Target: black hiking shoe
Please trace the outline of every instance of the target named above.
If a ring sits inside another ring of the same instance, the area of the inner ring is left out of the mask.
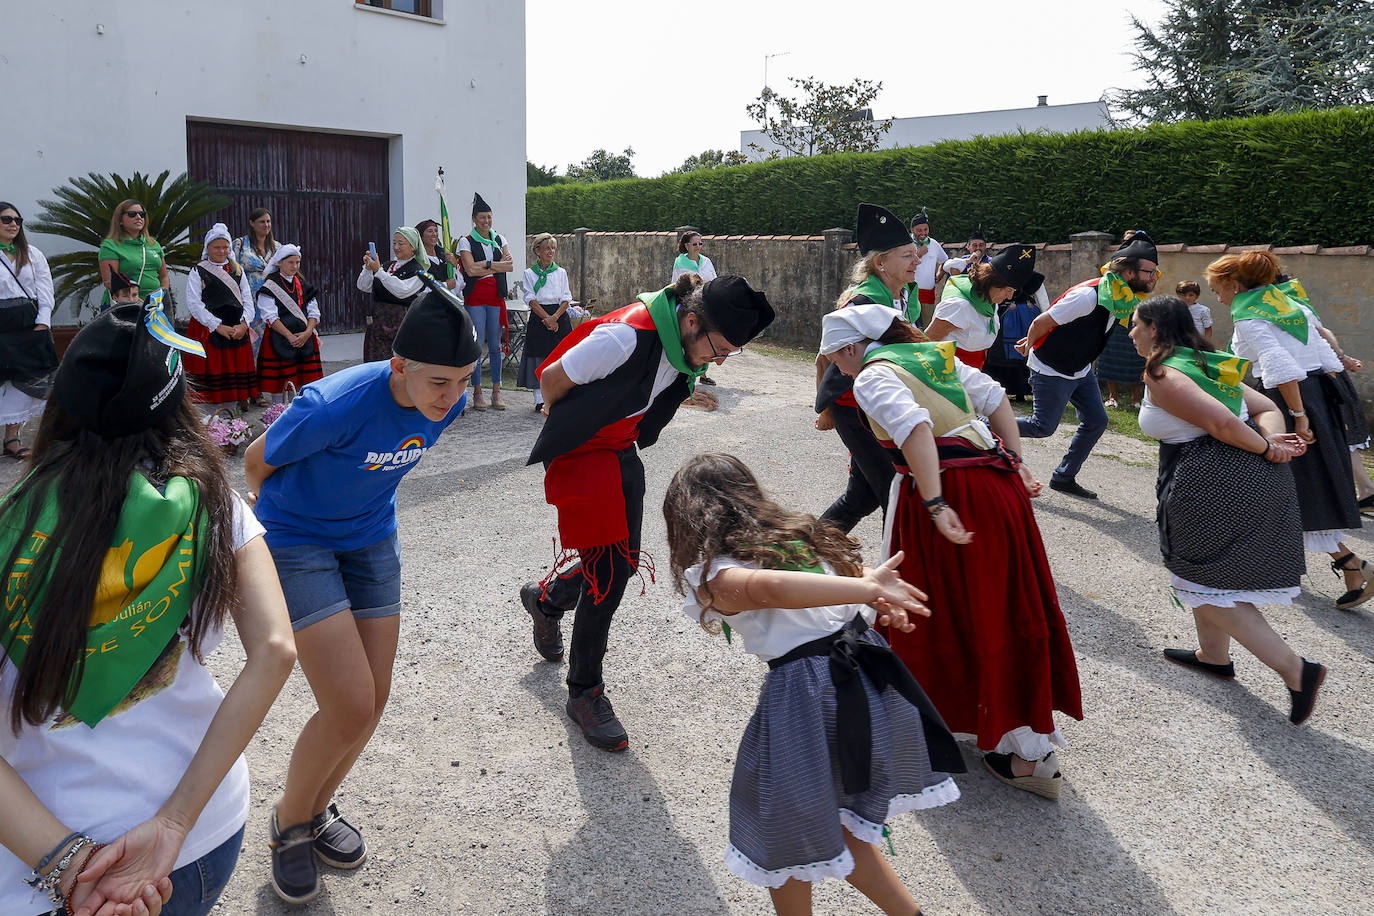
[[[530,582],[522,586],[520,592],[521,602],[533,620],[533,643],[537,651],[547,662],[560,662],[564,655],[564,644],[560,626],[561,616],[548,613],[545,609],[546,605],[541,599],[541,588],[538,583]]]
[[[338,869],[349,870],[359,867],[367,856],[366,844],[358,830],[342,818],[335,803],[331,803],[322,814],[316,815],[312,820],[313,847],[316,855],[326,864]]]
[[[1050,483],[1050,489],[1087,500],[1095,500],[1099,498],[1097,493],[1078,484],[1075,479],[1070,478],[1064,479],[1056,479],[1052,477]]]
[[[604,685],[599,685],[582,691],[571,691],[566,707],[567,714],[580,728],[586,740],[595,747],[609,751],[622,751],[628,746],[628,737],[614,713],[611,703],[604,695]]]
[[[284,901],[295,904],[312,900],[319,892],[318,868],[312,844],[314,840],[310,822],[293,825],[283,830],[279,829],[274,809],[271,819],[269,833],[272,862],[271,881],[274,891]]]

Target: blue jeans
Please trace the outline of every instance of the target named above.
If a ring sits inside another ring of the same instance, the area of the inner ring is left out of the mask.
[[[490,364],[491,384],[498,387],[501,383],[502,356],[500,314],[500,308],[496,306],[474,306],[470,305],[466,307],[475,327],[479,346],[479,354],[485,346],[489,354]],[[472,377],[472,386],[480,388],[482,384],[482,366],[480,357]]]
[[[237,833],[218,847],[200,858],[173,871],[170,875],[174,891],[169,902],[161,910],[162,916],[205,916],[210,912],[233,873],[244,838],[244,828],[241,827]],[[50,916],[64,914],[66,910],[54,910]]]
[[[1109,423],[1094,370],[1090,370],[1080,379],[1068,379],[1032,371],[1030,377],[1033,396],[1033,417],[1016,420],[1021,438],[1043,438],[1052,435],[1057,429],[1067,403],[1072,403],[1078,413],[1079,425],[1061,462],[1052,475],[1052,480],[1063,481],[1073,480]]]

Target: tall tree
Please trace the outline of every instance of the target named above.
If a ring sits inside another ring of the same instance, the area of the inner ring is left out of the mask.
[[[1374,3],[1362,0],[1169,0],[1167,17],[1154,29],[1133,16],[1135,68],[1147,75],[1144,89],[1116,90],[1107,93],[1107,102],[1125,113],[1127,121],[1149,122],[1221,118],[1374,102]]]
[[[892,120],[874,121],[871,116],[871,104],[882,89],[882,82],[857,79],[847,85],[833,85],[809,78],[789,78],[798,97],[792,98],[780,95],[766,86],[757,99],[745,106],[747,114],[760,124],[762,131],[771,141],[791,154],[800,156],[847,151],[869,151],[877,149],[883,135],[891,128]]]
[[[635,154],[632,148],[627,147],[622,154],[613,154],[604,149],[598,148],[580,163],[568,165],[567,177],[573,181],[586,182],[597,182],[636,177],[632,161]]]
[[[557,166],[544,167],[527,160],[527,187],[541,187],[560,183],[566,179],[557,175]]]
[[[707,149],[698,154],[687,157],[681,165],[670,173],[685,173],[713,169],[747,163],[748,159],[745,155],[735,150]]]

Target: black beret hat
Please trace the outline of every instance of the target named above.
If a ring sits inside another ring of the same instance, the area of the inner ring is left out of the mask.
[[[721,276],[704,283],[701,292],[703,308],[718,332],[734,345],[742,347],[753,339],[773,322],[775,313],[763,292],[753,289],[744,278],[736,276]]]
[[[465,309],[445,290],[441,292],[431,280],[431,291],[410,305],[394,339],[393,350],[399,356],[426,364],[459,367],[475,363],[481,356],[474,326]]]
[[[910,233],[900,219],[891,211],[883,207],[866,203],[860,203],[857,216],[856,235],[860,255],[865,256],[876,251],[885,251],[914,243]]]
[[[56,373],[52,394],[79,425],[109,439],[145,431],[175,413],[186,394],[183,354],[155,338],[145,325],[145,309],[142,305],[129,304],[112,307],[83,328],[71,342]]]
[[[1135,230],[1121,245],[1113,254],[1113,258],[1124,257],[1147,260],[1158,264],[1158,254],[1156,246],[1144,230]]]
[[[1017,244],[1009,246],[996,253],[989,261],[989,265],[997,276],[1001,278],[1008,285],[1018,289],[1026,288],[1035,276],[1040,276],[1040,283],[1044,278],[1034,270],[1036,250],[1033,246]],[[1038,282],[1031,290],[1038,287]]]

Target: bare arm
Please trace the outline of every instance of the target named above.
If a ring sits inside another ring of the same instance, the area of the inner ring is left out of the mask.
[[[245,450],[245,475],[249,489],[249,502],[254,504],[263,484],[279,467],[265,463],[265,440],[266,432],[257,437]]]
[[[834,422],[832,410],[828,407],[819,413],[814,423],[816,429],[823,431],[834,429]],[[819,391],[823,377],[831,362],[827,356],[818,353],[816,360],[816,386]]]
[[[500,272],[505,273],[513,271],[513,259],[507,246],[502,245],[501,259],[493,262],[492,268],[493,272]]]
[[[1257,455],[1272,455],[1271,444],[1274,440],[1253,430],[1219,401],[1208,395],[1183,373],[1167,367],[1162,378],[1155,379],[1146,374],[1145,383],[1155,404],[1172,415],[1201,428],[1217,440]],[[1265,417],[1264,397],[1247,389],[1246,404],[1257,406],[1264,424],[1274,424],[1275,418],[1282,422],[1282,417]],[[1280,424],[1269,435],[1281,437],[1287,434]],[[1268,413],[1277,414],[1271,403]]]
[[[119,262],[116,258],[115,259],[99,260],[98,265],[102,285],[108,290],[110,287],[110,278],[112,270],[118,269]]]
[[[729,568],[720,571],[709,583],[713,609],[727,616],[745,611],[763,608],[799,609],[831,605],[867,603],[880,611],[878,623],[910,630],[912,625],[905,619],[909,613],[929,617],[929,610],[921,603],[927,596],[901,579],[896,573],[904,554],[900,551],[876,569],[866,569],[860,578],[788,570]]]
[[[901,445],[901,451],[911,472],[919,497],[923,501],[931,500],[942,495],[938,453],[931,425],[925,421],[917,424]],[[967,531],[953,508],[946,508],[934,517],[935,526],[945,538],[956,544],[967,544],[973,538],[973,532]]]
[[[943,318],[933,318],[925,331],[926,336],[933,340],[939,341],[947,339],[951,333],[960,329],[955,325]]]
[[[1017,349],[1024,355],[1027,350],[1032,348],[1051,331],[1058,326],[1058,322],[1046,311],[1034,319],[1028,329],[1027,335],[1023,340],[1026,346],[1024,351],[1020,341],[1017,345]]]
[[[544,367],[540,375],[540,386],[547,410],[560,400],[577,385],[568,376],[559,359]]]

